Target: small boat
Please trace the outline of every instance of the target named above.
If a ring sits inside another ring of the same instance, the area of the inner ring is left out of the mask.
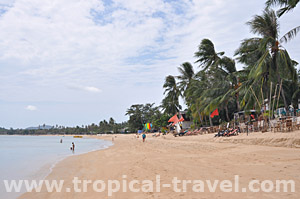
[[[83,136],[73,136],[73,138],[83,138]]]

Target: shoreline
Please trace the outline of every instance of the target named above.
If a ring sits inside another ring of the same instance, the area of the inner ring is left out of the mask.
[[[99,150],[103,150],[113,145],[112,142],[103,141],[99,141],[99,139],[91,138],[92,137],[84,138],[86,141],[82,140],[78,143],[83,147],[73,153],[71,153],[67,146],[66,151],[64,146],[68,145],[68,141],[72,140],[69,136],[67,140],[66,136],[64,140],[65,141],[64,145],[58,144],[64,148],[63,152],[59,149],[54,151],[49,148],[45,149],[49,151],[44,154],[46,155],[42,155],[33,152],[30,156],[35,157],[34,161],[30,161],[24,164],[33,165],[29,167],[24,171],[21,167],[17,167],[20,174],[15,175],[15,178],[3,178],[10,181],[15,179],[32,181],[35,180],[38,182],[47,178],[53,171],[57,164],[72,156],[76,156]],[[5,192],[4,182],[1,182],[1,193],[3,192],[4,196],[11,198],[16,198],[27,192],[26,191],[23,186],[20,192],[15,192],[9,193]],[[23,135],[14,135],[16,136],[11,136],[17,139],[11,138],[14,140],[20,141],[26,143],[30,143],[28,144],[24,144],[29,146],[32,141],[37,139],[31,139],[32,135],[28,137],[27,135],[21,136]],[[44,138],[40,136],[33,136],[36,137],[40,137],[43,139],[38,139],[43,141],[45,144],[46,142],[53,143],[57,138],[57,142],[64,137],[55,135],[53,136],[43,136]],[[93,143],[97,145],[90,145],[90,147],[85,147],[86,143]],[[3,135],[8,138],[3,138],[9,140],[10,135]],[[24,162],[28,159],[26,155],[24,161],[20,162],[20,163]],[[15,172],[8,167],[7,167],[8,171]],[[38,151],[45,150],[40,147]],[[92,139],[95,141],[88,141],[88,139]],[[40,142],[36,142],[38,146]],[[25,146],[25,150],[31,150],[27,149]],[[25,139],[26,136],[28,139]]]
[[[292,178],[296,183],[296,193],[267,193],[274,198],[299,198],[299,194],[300,176],[298,175],[300,164],[299,149],[295,148],[281,147],[268,146],[263,145],[259,140],[267,138],[274,139],[278,139],[282,137],[289,138],[298,140],[300,132],[298,131],[294,133],[254,133],[247,138],[258,141],[251,145],[234,141],[230,142],[219,139],[212,139],[213,134],[202,135],[198,136],[174,137],[170,135],[155,138],[148,134],[146,143],[142,143],[141,139],[134,138],[134,135],[117,135],[113,146],[103,150],[99,150],[65,158],[54,167],[53,170],[45,179],[50,180],[65,180],[63,191],[59,193],[54,192],[48,193],[43,186],[41,193],[25,193],[18,198],[98,198],[107,197],[107,193],[104,192],[98,193],[92,190],[92,187],[88,187],[87,192],[79,193],[64,191],[65,188],[72,187],[72,178],[77,177],[80,179],[86,179],[94,181],[99,180],[121,180],[123,175],[126,175],[128,180],[136,179],[137,180],[147,179],[154,180],[156,175],[160,175],[162,182],[168,181],[172,177],[178,177],[182,179],[232,179],[235,174],[241,176],[243,186],[248,180],[255,179],[265,180],[286,179]],[[115,193],[111,198],[171,198],[175,198],[200,197],[199,193],[195,193],[191,191],[184,193],[176,193],[171,190],[164,189],[160,192],[143,193],[119,192]],[[204,198],[219,197],[225,198],[256,197],[264,197],[266,193],[223,193],[219,191],[215,193],[200,193]],[[112,135],[106,136],[89,136],[89,137],[111,141]],[[229,140],[244,140],[245,136],[241,135]]]
[[[46,179],[48,175],[49,176],[52,173],[54,168],[55,168],[57,164],[63,161],[68,158],[75,156],[78,156],[86,154],[97,151],[102,150],[108,149],[110,147],[114,145],[111,141],[111,145],[109,146],[105,146],[105,148],[98,149],[94,149],[90,151],[85,152],[78,154],[70,154],[66,156],[62,157],[61,157],[54,162],[47,166],[46,165],[43,167],[47,167],[48,172],[44,172],[47,173],[42,177],[42,180]],[[62,136],[60,135],[29,135],[32,136]],[[85,139],[98,139],[90,135],[90,137],[82,137]],[[40,171],[35,174],[40,173],[43,168],[41,168]],[[75,136],[73,135],[66,135],[69,136]],[[107,140],[103,139],[103,140],[108,141],[110,140]],[[26,134],[25,136],[27,136]],[[81,137],[80,139],[82,139]]]

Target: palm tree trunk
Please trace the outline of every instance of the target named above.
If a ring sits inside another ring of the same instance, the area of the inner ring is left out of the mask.
[[[226,104],[225,108],[226,116],[228,123],[230,120],[228,112],[228,108]]]
[[[208,118],[209,117],[210,126],[214,126],[213,125],[212,119],[209,114]]]
[[[237,110],[239,113],[240,109],[239,96],[239,92],[237,92],[235,96],[236,100]],[[240,79],[238,77],[237,79],[237,90],[239,87],[239,83]]]
[[[198,113],[201,124],[202,125],[203,125],[203,121],[201,115],[201,114],[198,108],[198,105],[196,104],[197,113]]]
[[[284,103],[284,105],[287,112],[288,110],[288,105],[286,100],[285,93],[282,85],[281,89],[281,93]],[[278,82],[279,86],[281,82],[281,78],[278,72],[277,77]]]
[[[279,86],[281,83],[281,79],[280,75],[278,71],[277,62],[277,52],[274,52],[273,58],[272,60],[274,65],[277,70],[276,69],[277,75],[277,79]],[[288,107],[284,91],[283,86],[281,88],[281,92],[284,103],[284,104],[286,111],[288,111]]]
[[[238,92],[236,95],[236,100],[237,110],[239,113],[240,109],[239,96]]]

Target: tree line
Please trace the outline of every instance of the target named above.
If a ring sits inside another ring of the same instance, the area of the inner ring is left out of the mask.
[[[194,54],[195,59],[194,63],[201,69],[195,72],[192,63],[188,62],[182,63],[178,68],[179,76],[168,75],[165,79],[163,86],[165,90],[165,96],[162,101],[162,105],[164,112],[172,115],[182,109],[179,103],[179,98],[182,97],[187,106],[188,111],[196,124],[200,126],[218,124],[222,121],[231,121],[235,112],[254,109],[260,112],[263,108],[264,103],[268,103],[273,110],[279,107],[284,107],[287,111],[290,104],[296,107],[300,96],[299,81],[299,73],[295,67],[299,64],[290,57],[288,51],[284,48],[284,44],[292,40],[300,30],[300,26],[294,28],[284,35],[280,36],[279,23],[278,18],[295,8],[299,1],[290,1],[268,0],[266,3],[266,7],[260,15],[255,15],[251,20],[246,23],[255,37],[244,39],[235,51],[235,58],[227,57],[223,51],[217,51],[213,43],[210,39],[204,38],[198,47],[198,49]],[[212,118],[208,115],[217,108],[220,113],[219,117]],[[237,70],[236,63],[243,64],[243,70]],[[271,9],[272,6],[282,6],[277,12]],[[271,104],[271,100],[277,100],[275,105]]]

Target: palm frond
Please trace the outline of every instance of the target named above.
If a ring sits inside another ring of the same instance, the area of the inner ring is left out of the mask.
[[[294,28],[288,32],[279,40],[281,44],[282,43],[285,43],[291,40],[296,37],[297,34],[300,30],[300,26]]]
[[[284,14],[288,12],[293,10],[299,2],[299,0],[267,0],[266,3],[266,7],[269,8],[272,6],[280,6],[281,8],[277,11],[277,15],[280,17]]]

